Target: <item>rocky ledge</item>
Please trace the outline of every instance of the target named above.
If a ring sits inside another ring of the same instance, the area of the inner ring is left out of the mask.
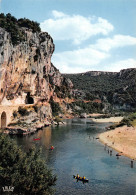
[[[47,122],[40,122],[35,124],[23,125],[14,125],[14,124],[7,127],[6,128],[4,131],[5,134],[14,135],[21,135],[23,136],[33,134],[39,130],[43,129],[45,127],[52,125],[57,125],[57,126],[61,125],[65,125],[66,123],[62,121],[57,122],[55,121],[50,122],[46,121]]]
[[[31,125],[31,123],[29,126],[23,125],[25,126],[18,125],[20,126],[16,125],[6,127],[6,130],[4,132],[5,134],[16,135],[27,135],[32,134],[41,129],[44,129],[42,128],[48,126],[52,123],[50,123],[47,121],[48,122],[43,122],[45,123],[41,122],[36,124]]]

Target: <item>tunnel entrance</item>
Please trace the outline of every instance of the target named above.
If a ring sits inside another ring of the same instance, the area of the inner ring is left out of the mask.
[[[26,98],[25,103],[28,104],[34,104],[34,99],[30,96],[30,92],[28,92]]]
[[[1,128],[5,128],[6,126],[6,113],[4,112],[2,112],[1,117]]]

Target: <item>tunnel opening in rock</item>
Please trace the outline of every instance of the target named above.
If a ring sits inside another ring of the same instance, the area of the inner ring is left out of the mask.
[[[6,126],[6,122],[7,120],[6,117],[7,119],[6,114],[5,112],[2,112],[1,117],[1,128],[5,128]]]
[[[34,104],[34,99],[31,97],[30,92],[28,92],[26,98],[25,103],[28,104]]]

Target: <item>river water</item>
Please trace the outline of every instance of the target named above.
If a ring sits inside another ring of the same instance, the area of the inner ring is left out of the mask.
[[[107,150],[104,149],[104,145],[100,143],[98,139],[96,139],[97,135],[105,130],[105,126],[109,124],[101,123],[94,123],[89,119],[71,119],[66,121],[67,125],[51,127],[47,127],[33,135],[25,137],[16,137],[18,144],[26,148],[30,148],[34,144],[37,148],[42,147],[43,151],[42,155],[45,160],[47,164],[53,171],[53,173],[57,175],[56,190],[55,195],[78,195],[82,194],[87,195],[136,195],[136,162],[134,162],[134,166],[135,167],[131,168],[130,163],[130,159],[122,156],[117,159],[116,154],[117,152],[113,150],[111,157]],[[72,177],[78,173],[81,176],[85,176],[89,181],[89,183],[82,183],[81,181],[77,181]],[[33,141],[33,138],[42,138],[38,141]],[[55,146],[54,150],[50,150],[51,145]]]

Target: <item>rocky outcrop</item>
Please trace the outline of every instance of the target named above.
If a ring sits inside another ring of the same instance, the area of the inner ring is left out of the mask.
[[[112,76],[117,74],[117,72],[113,72],[99,71],[89,71],[85,73],[82,73],[82,75],[96,76],[103,75],[107,75]]]
[[[33,33],[27,29],[21,29],[24,31],[26,39],[25,42],[21,43],[17,46],[13,46],[10,39],[10,34],[0,28],[0,66],[1,70],[0,87],[1,94],[0,95],[0,103],[3,104],[20,104],[31,103],[31,101],[36,102],[42,97],[47,100],[50,98],[50,91],[47,79],[43,79],[48,76],[51,69],[51,56],[54,50],[54,46],[52,38],[46,33]]]
[[[34,32],[30,29],[22,27],[20,29],[25,38],[23,42],[13,45],[12,42],[10,33],[6,32],[4,29],[0,28],[0,105],[22,105],[31,104],[38,105],[39,110],[37,113],[37,118],[42,116],[52,118],[52,110],[49,102],[51,97],[53,99],[62,97],[60,98],[66,98],[68,94],[70,94],[73,86],[72,82],[68,79],[64,78],[51,62],[51,57],[55,48],[52,37],[46,32]],[[63,92],[67,92],[67,94]]]

